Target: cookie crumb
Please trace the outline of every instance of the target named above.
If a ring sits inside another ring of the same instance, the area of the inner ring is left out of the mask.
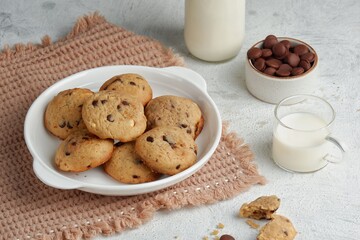
[[[222,223],[219,223],[217,226],[218,229],[222,229],[226,226]]]
[[[218,235],[219,231],[219,230],[216,229],[212,231],[211,234],[212,235]]]
[[[258,229],[259,228],[259,224],[256,223],[250,219],[246,220],[246,222],[250,227],[254,229]]]
[[[205,236],[201,239],[204,240],[208,240],[210,239],[206,236]]]

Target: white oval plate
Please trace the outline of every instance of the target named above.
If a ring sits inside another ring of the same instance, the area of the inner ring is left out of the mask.
[[[192,175],[204,165],[209,159],[215,150],[220,140],[222,126],[219,112],[215,104],[206,91],[206,82],[200,75],[189,69],[181,67],[155,68],[139,66],[107,66],[83,71],[68,77],[57,82],[42,93],[34,102],[27,113],[24,126],[24,135],[27,146],[33,158],[33,169],[37,177],[44,183],[52,187],[62,189],[77,189],[88,192],[106,195],[116,195],[121,196],[142,194],[165,188],[181,181]],[[200,107],[204,115],[205,123],[202,132],[196,140],[198,147],[198,160],[193,166],[173,176],[165,176],[159,180],[147,183],[137,184],[126,184],[120,183],[114,180],[104,172],[102,167],[95,168],[81,173],[71,173],[59,171],[54,164],[54,155],[57,148],[60,143],[60,140],[48,133],[44,126],[43,120],[44,112],[49,101],[61,91],[77,87],[90,89],[96,92],[104,82],[111,77],[123,73],[137,73],[145,77],[148,81],[153,90],[154,97],[162,95],[175,95],[189,98],[196,102]]]

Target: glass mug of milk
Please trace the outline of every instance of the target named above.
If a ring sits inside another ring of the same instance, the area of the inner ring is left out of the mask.
[[[277,165],[286,170],[294,172],[313,172],[323,168],[330,162],[340,162],[345,152],[345,145],[331,135],[330,127],[335,118],[335,113],[331,105],[322,98],[310,95],[294,95],[283,100],[275,107],[275,123],[273,135],[272,154],[272,158]]]
[[[236,56],[240,50],[243,43],[245,32],[245,0],[185,0],[185,16],[184,37],[186,46],[192,55],[200,59],[207,61],[221,61],[229,59]]]

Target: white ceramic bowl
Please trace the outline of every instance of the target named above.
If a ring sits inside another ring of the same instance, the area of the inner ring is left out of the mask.
[[[285,40],[289,40],[292,46],[300,44],[303,44],[307,46],[311,52],[315,54],[315,59],[313,64],[311,68],[303,74],[296,76],[283,77],[271,76],[263,73],[255,68],[246,55],[245,69],[246,84],[249,91],[252,95],[261,100],[268,103],[276,104],[285,98],[292,95],[301,94],[312,94],[318,87],[319,82],[317,76],[318,57],[314,49],[308,44],[299,40],[291,38],[283,37],[278,37],[278,41]],[[255,44],[251,47],[261,47],[264,41],[260,41]]]
[[[57,82],[42,93],[34,102],[30,108],[26,116],[24,128],[24,134],[26,143],[29,150],[33,157],[33,169],[36,175],[41,181],[50,186],[61,189],[77,189],[89,192],[107,195],[133,195],[146,193],[161,189],[182,181],[196,172],[207,162],[215,150],[219,142],[221,135],[222,124],[218,109],[213,101],[207,93],[205,80],[197,73],[189,69],[180,67],[158,68],[154,68],[139,66],[107,66],[88,70],[75,74]],[[173,176],[165,176],[159,180],[147,183],[137,184],[125,184],[117,182],[105,173],[102,167],[95,168],[81,173],[71,173],[59,171],[54,164],[54,156],[60,140],[48,133],[44,126],[43,120],[44,112],[49,101],[62,90],[78,87],[88,88],[96,92],[106,80],[115,75],[123,73],[137,73],[145,77],[149,82],[153,90],[154,97],[161,95],[176,95],[190,98],[198,104],[203,113],[205,121],[203,130],[196,140],[198,147],[198,160],[193,166]]]

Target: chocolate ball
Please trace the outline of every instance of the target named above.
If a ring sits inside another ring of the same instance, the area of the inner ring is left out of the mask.
[[[261,57],[262,55],[262,50],[256,47],[252,47],[254,48],[250,48],[247,53],[248,58],[251,59],[256,59]]]
[[[278,40],[276,36],[272,35],[268,35],[265,39],[263,43],[263,48],[266,49],[271,49],[274,45],[278,43]]]
[[[267,67],[263,72],[268,75],[272,75],[271,76],[275,75],[276,69],[271,67]]]
[[[230,235],[226,234],[225,234],[221,236],[219,240],[235,240],[235,238]]]
[[[263,58],[260,58],[256,59],[254,63],[253,62],[254,67],[260,71],[266,70],[265,69],[266,65],[265,64],[265,60]]]
[[[299,64],[299,67],[301,67],[306,71],[310,69],[311,65],[311,63],[309,61],[305,60],[301,60]]]
[[[262,56],[263,58],[267,58],[271,56],[272,56],[272,52],[271,49],[262,49]]]
[[[296,76],[301,74],[304,73],[305,70],[301,67],[296,67],[292,69],[291,74],[292,76]]]
[[[311,52],[307,52],[309,53],[306,53],[302,55],[301,55],[300,59],[302,60],[306,60],[310,62],[311,64],[315,59],[315,54]]]
[[[279,41],[284,44],[287,49],[290,49],[291,45],[290,41],[288,40],[281,40],[283,41]]]
[[[283,62],[277,59],[272,58],[267,60],[265,61],[267,62],[265,62],[268,67],[272,67],[273,68],[278,69],[282,63]]]
[[[282,59],[287,55],[288,51],[288,50],[285,46],[284,44],[279,42],[280,43],[275,44],[272,48],[273,56],[278,59]]]
[[[290,65],[286,64],[282,64],[276,72],[276,76],[277,75],[281,77],[285,77],[290,76],[292,69],[292,67]]]
[[[291,67],[295,67],[298,66],[298,65],[300,61],[300,57],[296,54],[294,53],[290,53],[284,58],[284,62],[288,63]]]
[[[300,56],[304,54],[309,52],[309,51],[308,47],[303,44],[298,44],[300,45],[295,46],[293,52],[299,56]]]

